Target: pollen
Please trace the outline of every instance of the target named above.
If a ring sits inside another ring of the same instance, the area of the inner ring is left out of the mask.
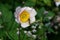
[[[20,17],[20,21],[24,23],[28,21],[30,16],[30,14],[26,11],[25,10],[18,16]]]

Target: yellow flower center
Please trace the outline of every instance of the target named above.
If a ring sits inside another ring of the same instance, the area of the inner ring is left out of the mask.
[[[20,21],[23,22],[27,22],[29,20],[30,14],[26,11],[24,10],[20,15]]]

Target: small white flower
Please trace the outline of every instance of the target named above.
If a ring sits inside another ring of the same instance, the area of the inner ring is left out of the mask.
[[[27,33],[31,35],[32,34],[31,31],[27,31],[29,32]]]
[[[0,23],[0,28],[3,28],[4,26],[3,27]]]
[[[19,29],[22,30],[22,28]]]
[[[35,27],[37,26],[32,26],[33,29],[37,28]]]
[[[37,24],[34,25],[37,26],[38,26],[38,22]]]
[[[28,31],[27,34],[29,37],[32,35],[31,31]]]
[[[60,22],[60,17],[58,15],[56,21],[59,22]]]
[[[36,35],[32,35],[34,39],[35,37],[36,39]]]
[[[52,19],[52,17],[48,17],[48,19]]]
[[[29,7],[25,7],[21,8],[22,7],[17,7],[14,14],[15,14],[15,18],[17,18],[15,20],[16,22],[21,24],[22,28],[26,28],[26,27],[30,26],[31,23],[35,22],[36,18],[35,20],[35,17],[37,13],[35,10],[35,9]]]
[[[48,14],[48,11],[44,11],[44,14]]]
[[[23,1],[22,3],[24,4],[26,2]]]
[[[19,28],[16,29],[19,30]]]
[[[27,31],[24,31],[24,33],[27,33]]]
[[[59,26],[60,28],[60,23],[58,24]]]
[[[57,7],[60,5],[60,0],[55,0],[55,3]]]
[[[57,31],[58,27],[58,26],[54,26],[54,27]]]
[[[35,33],[36,31],[36,29],[33,29],[32,32]]]
[[[38,28],[41,29],[42,29],[42,25],[43,25],[41,22],[41,26],[40,24]]]
[[[19,35],[19,31],[17,31],[18,36]]]
[[[39,26],[39,30],[40,29],[43,27]]]

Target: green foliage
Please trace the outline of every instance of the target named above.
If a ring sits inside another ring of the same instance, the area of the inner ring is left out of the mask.
[[[46,5],[51,6],[51,0],[43,0]]]
[[[31,6],[29,7],[35,6],[36,2],[36,0],[27,0],[25,4],[23,5],[27,6]]]

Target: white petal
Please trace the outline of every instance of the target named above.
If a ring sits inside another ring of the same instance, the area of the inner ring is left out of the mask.
[[[30,17],[30,23],[36,22],[34,21],[36,20],[35,17]]]
[[[30,13],[30,17],[32,17],[36,15],[37,13],[35,10],[35,9],[27,7],[26,8],[25,10],[29,12]]]
[[[18,12],[19,14],[19,15],[27,8],[25,7],[24,8],[20,8],[22,9]]]
[[[60,2],[55,2],[56,6],[58,7],[60,4]]]
[[[15,12],[14,13],[15,19],[16,17],[15,21],[18,23],[20,23],[20,18],[19,17],[21,13],[22,12],[23,12],[25,8],[17,7]]]
[[[14,20],[18,23],[19,23],[19,20],[17,19]]]
[[[29,26],[29,22],[25,22],[27,23],[21,23],[22,28],[25,28]]]
[[[14,14],[15,18],[17,18],[19,14],[20,11],[21,13],[21,7],[18,6],[15,11]]]
[[[21,11],[21,7],[18,6],[15,11],[14,13],[15,17],[19,17],[17,16],[19,15]]]
[[[21,8],[19,5],[16,9],[16,11],[19,11]]]

